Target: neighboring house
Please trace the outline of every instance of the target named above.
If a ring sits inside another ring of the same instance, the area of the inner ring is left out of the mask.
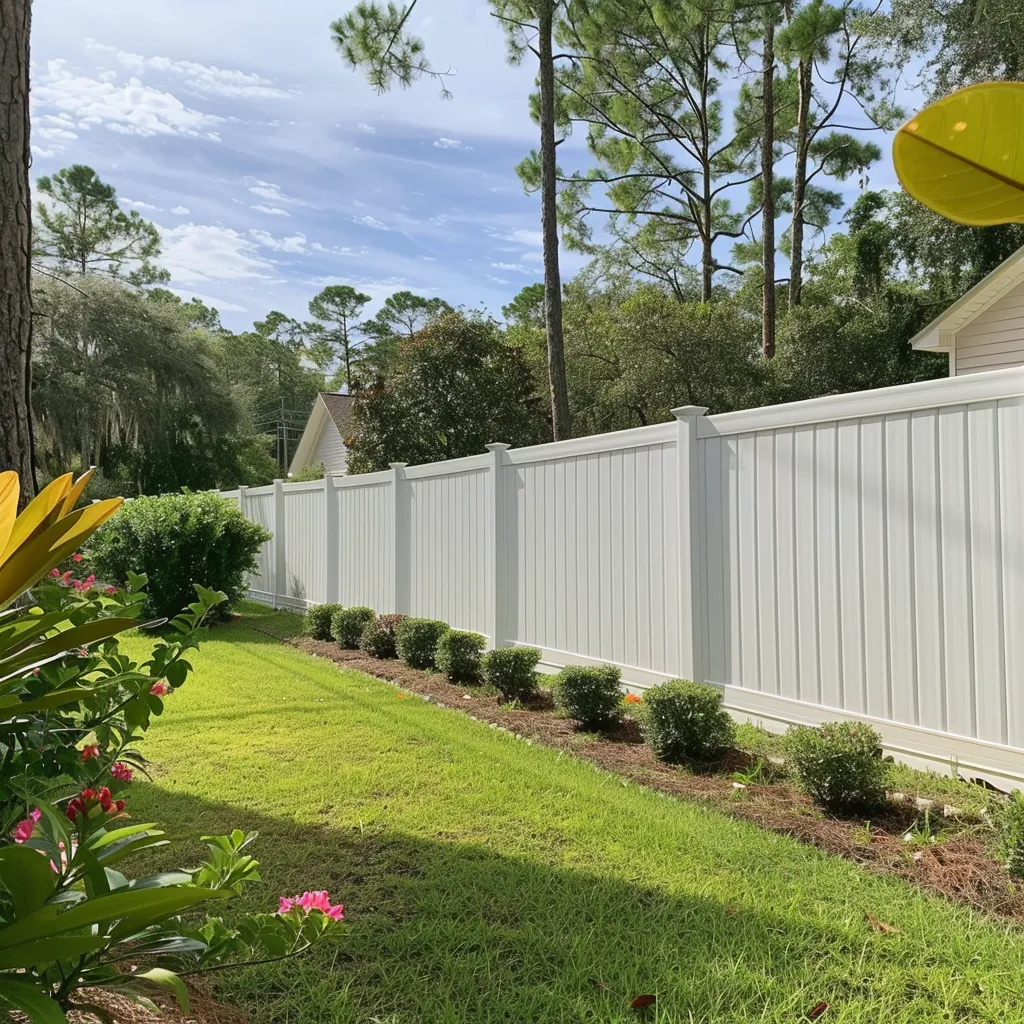
[[[913,338],[910,342],[915,349],[949,354],[950,377],[1024,364],[1024,246],[1014,253]]]
[[[352,396],[343,394],[322,392],[318,396],[289,467],[289,476],[308,466],[322,462],[326,473],[345,473],[347,469],[347,451],[343,438],[348,434],[353,402]]]

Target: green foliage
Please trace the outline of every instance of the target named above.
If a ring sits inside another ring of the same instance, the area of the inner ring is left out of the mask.
[[[375,616],[365,627],[361,636],[359,645],[362,650],[374,657],[384,659],[390,659],[398,657],[397,646],[397,629],[406,616],[399,614],[392,613]]]
[[[586,729],[603,729],[615,723],[619,717],[622,694],[620,686],[621,674],[619,669],[610,665],[591,667],[570,665],[563,668],[555,678],[554,691],[558,705]]]
[[[410,667],[424,669],[436,667],[436,655],[438,643],[443,635],[449,631],[448,624],[441,621],[422,618],[408,617],[398,623],[395,631],[397,655]]]
[[[303,467],[289,477],[290,482],[307,482],[324,479],[325,474],[325,467],[323,462],[314,462]]]
[[[1024,795],[1019,791],[1013,791],[1007,800],[994,805],[992,817],[1000,839],[1000,851],[1011,877],[1018,879],[1024,878]]]
[[[488,684],[497,688],[505,699],[527,701],[537,693],[536,667],[542,654],[537,648],[522,646],[496,648],[485,655],[483,662],[484,679]]]
[[[372,609],[364,606],[357,606],[344,608],[339,606],[331,618],[331,636],[342,647],[348,649],[358,649],[363,632],[369,623],[373,621],[375,613]]]
[[[370,381],[379,377],[388,378],[396,367],[402,342],[411,340],[433,321],[454,310],[449,304],[440,298],[425,298],[409,291],[399,291],[389,296],[373,318],[361,323],[358,328],[366,341],[360,352],[360,371]]]
[[[309,311],[314,320],[304,326],[307,337],[306,353],[325,374],[334,366],[339,366],[335,384],[345,383],[350,389],[353,381],[353,373],[358,361],[358,344],[354,334],[355,320],[371,297],[347,285],[331,285],[326,287],[309,302]]]
[[[244,517],[235,503],[206,492],[136,498],[127,504],[92,537],[87,550],[89,563],[98,576],[119,584],[129,581],[132,573],[144,574],[150,582],[146,605],[149,615],[170,617],[187,602],[195,584],[225,592],[229,604],[245,595],[248,575],[257,568],[256,558],[261,546],[272,536],[261,526]]]
[[[692,763],[703,766],[711,764],[735,743],[735,726],[729,714],[722,706],[723,696],[721,691],[710,685],[677,679],[646,690],[641,706],[641,718],[646,739],[659,758],[670,763]]]
[[[118,277],[127,269],[127,278],[134,284],[149,284],[170,279],[169,273],[156,267],[152,261],[160,254],[160,236],[155,226],[141,217],[137,210],[126,213],[120,209],[114,187],[103,182],[92,168],[77,164],[38,179],[35,186],[41,198],[36,207],[37,224],[34,234],[35,258],[62,273],[79,274],[100,273]]]
[[[435,656],[436,667],[453,682],[471,682],[477,680],[480,673],[481,661],[486,642],[484,637],[477,633],[450,629],[441,635],[436,647]]]
[[[324,603],[310,608],[305,614],[303,624],[303,634],[317,640],[326,641],[332,639],[332,624],[334,616],[341,610],[342,606],[336,603]]]
[[[517,446],[538,442],[545,437],[544,417],[531,370],[521,350],[509,346],[495,322],[481,316],[452,312],[435,319],[413,337],[402,342],[395,367],[389,376],[355,388],[352,437],[347,440],[351,472],[368,472],[386,468],[392,462],[425,463],[482,453],[486,444],[498,440]]]
[[[834,722],[815,727],[795,726],[786,731],[785,750],[800,785],[818,803],[836,814],[871,813],[885,803],[888,765],[882,758],[881,736],[870,726],[862,723]]]

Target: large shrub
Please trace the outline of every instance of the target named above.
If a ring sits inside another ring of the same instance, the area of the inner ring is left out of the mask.
[[[836,813],[870,812],[883,804],[885,799],[888,765],[882,758],[881,737],[872,727],[861,723],[833,722],[814,727],[796,726],[789,729],[785,737],[785,748],[795,774],[802,787],[820,805]]]
[[[342,606],[336,603],[325,603],[309,608],[304,618],[303,631],[305,635],[317,640],[326,641],[332,639],[331,627],[332,619]]]
[[[375,616],[365,627],[361,636],[359,645],[362,650],[374,657],[382,659],[392,659],[397,657],[397,639],[396,632],[399,625],[407,616],[392,613]]]
[[[691,762],[700,765],[711,764],[735,742],[735,726],[732,719],[722,706],[722,693],[714,687],[678,678],[648,690],[643,699],[640,714],[646,739],[659,758],[670,763]]]
[[[233,502],[209,492],[140,497],[127,503],[92,537],[86,552],[92,571],[103,580],[120,585],[128,582],[130,573],[144,574],[148,580],[147,613],[156,616],[172,617],[193,599],[195,584],[227,594],[228,605],[245,595],[248,576],[257,568],[256,556],[262,544],[271,539],[271,534],[260,525],[248,520]]]
[[[607,727],[618,719],[622,695],[620,687],[621,671],[610,665],[588,667],[571,665],[562,669],[555,679],[555,694],[557,703],[585,728],[598,729]]]
[[[521,646],[497,648],[489,652],[484,658],[483,667],[485,681],[498,689],[506,700],[527,700],[535,695],[537,687],[536,680],[536,667],[542,654],[537,648]]]
[[[486,641],[484,637],[474,632],[448,629],[439,639],[435,653],[435,664],[452,682],[475,681],[479,678],[481,661]]]
[[[436,649],[441,636],[449,630],[448,624],[438,620],[411,617],[403,620],[396,629],[396,644],[398,656],[411,667],[422,669],[433,668],[436,664]]]
[[[1015,878],[1024,878],[1024,794],[1015,790],[1005,803],[1000,803],[994,808],[993,817],[1000,839],[1000,852],[1011,876]]]
[[[331,618],[331,634],[334,640],[341,646],[348,649],[358,649],[364,629],[375,618],[373,609],[363,606],[357,606],[346,608],[338,607]]]

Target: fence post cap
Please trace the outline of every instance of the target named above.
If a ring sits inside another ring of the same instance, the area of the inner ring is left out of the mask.
[[[407,467],[408,464],[405,462],[393,462],[388,465],[392,470],[401,469]]]
[[[501,451],[505,451],[510,449],[512,445],[502,442],[493,442],[485,445],[486,449],[491,452]]]
[[[709,408],[693,405],[688,405],[675,408],[671,410],[672,414],[678,419],[704,416],[707,412]]]

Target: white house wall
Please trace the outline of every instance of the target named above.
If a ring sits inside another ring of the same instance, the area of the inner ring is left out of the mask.
[[[1014,288],[968,324],[957,332],[953,357],[956,375],[975,373],[1024,364],[1024,282]]]
[[[347,450],[335,421],[328,416],[325,421],[310,461],[311,464],[322,463],[326,473],[347,473]]]

